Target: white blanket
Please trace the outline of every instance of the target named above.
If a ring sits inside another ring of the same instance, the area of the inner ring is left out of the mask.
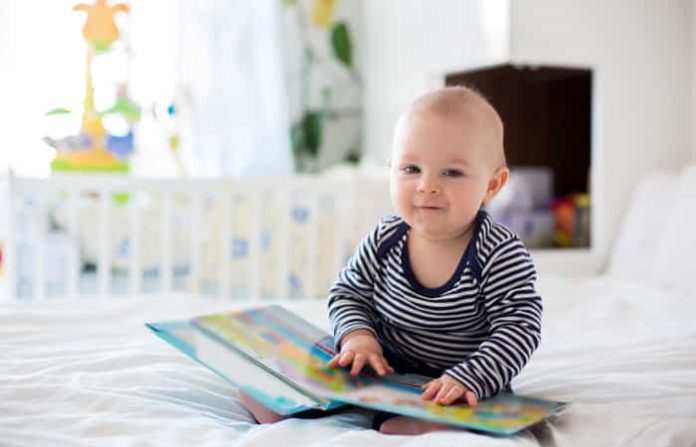
[[[107,301],[77,300],[0,307],[0,446],[186,445],[209,446],[361,445],[400,446],[464,445],[560,445],[575,446],[606,445],[615,446],[696,445],[696,297],[605,278],[575,279],[546,277],[538,286],[546,303],[542,345],[522,374],[512,382],[517,393],[574,402],[563,414],[513,438],[495,438],[456,430],[411,437],[382,435],[369,429],[369,413],[355,411],[315,420],[290,419],[273,425],[253,425],[249,414],[237,402],[234,388],[158,339],[143,327],[145,321],[170,320],[233,308],[235,304],[194,297],[112,299]],[[326,329],[327,325],[324,301],[284,304]]]

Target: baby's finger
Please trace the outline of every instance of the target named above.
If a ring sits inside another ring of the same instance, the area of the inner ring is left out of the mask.
[[[452,388],[450,385],[444,384],[443,385],[438,392],[436,396],[433,400],[436,402],[441,403],[442,401]]]
[[[478,402],[475,394],[471,391],[466,391],[464,395],[466,401],[468,405],[472,407],[476,407],[478,406]]]
[[[384,370],[384,374],[391,374],[396,373],[394,369],[382,355],[377,355],[378,360],[379,362],[382,366]]]
[[[426,389],[423,393],[421,397],[424,400],[431,400],[438,392],[442,386],[442,382],[438,380],[434,380],[429,383],[427,388]]]
[[[366,361],[365,355],[360,353],[356,353],[353,359],[352,366],[350,373],[351,376],[355,376],[359,374],[359,373],[362,369]]]
[[[342,354],[338,353],[331,358],[327,364],[330,368],[335,368],[337,365],[338,367],[338,362],[341,357],[341,355]]]
[[[384,376],[387,372],[386,368],[384,364],[383,359],[379,354],[371,354],[369,358],[369,363],[373,370],[380,376]]]
[[[384,356],[380,355],[379,356],[380,361],[384,368],[386,374],[391,374],[395,372],[394,368],[390,365]]]
[[[338,364],[343,367],[350,365],[354,361],[355,353],[354,351],[350,350],[347,351],[341,354]]]
[[[452,387],[443,398],[437,402],[443,405],[448,405],[456,401],[464,392],[463,388],[457,387]]]

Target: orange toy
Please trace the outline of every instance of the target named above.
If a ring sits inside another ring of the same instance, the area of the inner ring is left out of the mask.
[[[552,205],[552,209],[556,222],[554,234],[554,244],[561,247],[571,247],[573,244],[573,238],[575,230],[576,214],[576,207],[572,200],[566,199],[559,199]]]
[[[95,4],[92,5],[81,3],[72,8],[76,11],[86,11],[87,15],[87,19],[83,28],[83,35],[86,40],[95,44],[98,49],[103,49],[119,38],[120,34],[115,22],[115,16],[116,12],[129,12],[129,7],[125,4],[119,3],[113,6],[109,6],[105,0],[96,0]]]

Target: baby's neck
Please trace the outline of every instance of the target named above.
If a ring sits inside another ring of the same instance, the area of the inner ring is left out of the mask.
[[[409,231],[408,242],[408,256],[412,271],[419,283],[428,288],[435,288],[443,286],[452,276],[455,272],[473,235],[473,225],[459,237],[441,239],[425,237]]]
[[[409,244],[416,244],[421,248],[426,249],[450,251],[464,250],[468,244],[472,237],[475,229],[475,222],[471,222],[469,226],[460,234],[447,237],[439,237],[431,235],[423,234],[414,231],[413,229],[409,230],[408,235]]]

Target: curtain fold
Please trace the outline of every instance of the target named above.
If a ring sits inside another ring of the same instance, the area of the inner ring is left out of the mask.
[[[290,144],[287,95],[281,45],[280,2],[276,0],[203,0],[194,2],[179,0],[176,103],[187,121],[182,130],[182,151],[184,159],[188,161],[193,175],[208,177],[290,173],[294,169]]]

